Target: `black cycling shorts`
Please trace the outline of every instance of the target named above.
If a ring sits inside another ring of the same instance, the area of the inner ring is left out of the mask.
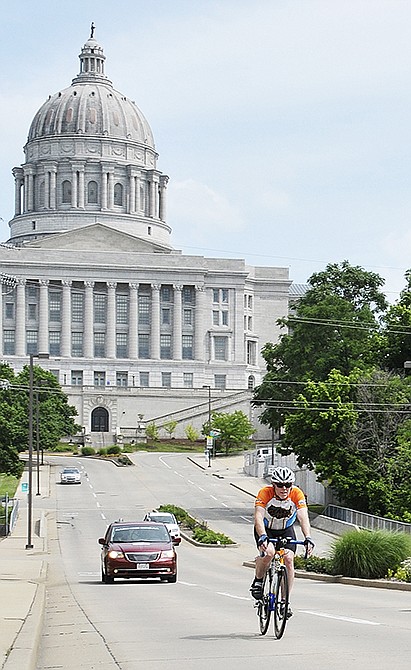
[[[286,538],[297,539],[295,532],[293,525],[285,529],[275,530],[267,528],[265,531],[269,539],[274,538]],[[297,545],[293,544],[286,544],[285,547],[295,553]],[[254,535],[257,547],[258,549],[258,540],[260,536],[257,533],[254,527]]]

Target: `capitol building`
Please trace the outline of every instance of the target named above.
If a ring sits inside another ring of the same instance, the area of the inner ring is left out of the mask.
[[[266,342],[279,339],[277,320],[287,314],[291,281],[286,267],[250,267],[244,260],[185,255],[172,246],[171,229],[167,222],[167,176],[158,167],[158,156],[150,125],[134,101],[116,90],[106,74],[105,54],[92,33],[81,50],[79,72],[68,86],[48,98],[34,116],[24,148],[24,163],[12,170],[15,183],[15,214],[9,223],[10,239],[0,247],[0,271],[3,277],[1,320],[0,357],[18,372],[28,363],[30,354],[49,356],[36,362],[54,374],[78,412],[77,420],[88,440],[97,447],[136,438],[145,425],[153,422],[159,427],[171,419],[178,422],[175,435],[183,437],[189,424],[199,431],[209,412],[242,410],[254,421],[259,437],[265,434],[250,406],[251,393],[266,371],[260,351]]]

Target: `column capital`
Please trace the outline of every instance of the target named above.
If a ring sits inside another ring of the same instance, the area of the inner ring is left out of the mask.
[[[84,284],[86,288],[94,288],[95,282],[93,281],[84,281]]]
[[[129,286],[131,290],[136,290],[136,292],[139,288],[139,283],[134,282],[130,282],[129,285]]]
[[[23,278],[17,278],[16,281],[16,285],[22,287],[20,286],[25,286],[27,282],[27,280]]]
[[[156,284],[152,283],[151,286],[152,290],[155,291],[160,291],[161,287],[161,284]]]
[[[199,285],[195,285],[195,290],[200,292],[204,292],[205,290],[205,285],[203,284]]]
[[[73,282],[71,281],[73,280],[62,280],[61,283],[63,287],[71,287]]]
[[[47,279],[40,279],[39,282],[40,287],[47,287],[49,285],[50,281]]]
[[[175,291],[181,292],[183,289],[183,285],[177,284],[173,284],[173,287]]]
[[[15,178],[16,179],[20,179],[22,180],[24,176],[24,173],[23,168],[19,167],[15,167],[12,169],[12,173]]]
[[[117,282],[113,282],[109,281],[110,282],[106,282],[108,289],[115,290],[117,286]]]

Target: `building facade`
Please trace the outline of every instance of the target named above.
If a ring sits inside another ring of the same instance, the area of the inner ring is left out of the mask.
[[[171,246],[171,227],[166,223],[167,177],[157,167],[158,156],[150,126],[134,102],[114,89],[105,72],[105,55],[92,35],[80,51],[80,71],[69,87],[48,98],[33,118],[24,150],[25,163],[13,169],[15,184],[15,214],[10,223],[10,239],[0,247],[0,269],[3,274],[0,355],[18,371],[27,363],[29,354],[49,354],[40,364],[53,372],[79,413],[78,421],[93,444],[112,443],[114,439],[133,438],[147,422],[163,423],[174,418],[178,421],[177,435],[183,435],[188,423],[199,429],[211,410],[231,411],[242,408],[258,424],[250,409],[250,392],[265,374],[261,346],[278,338],[277,319],[287,314],[290,283],[287,268],[247,266],[243,260],[185,255]]]

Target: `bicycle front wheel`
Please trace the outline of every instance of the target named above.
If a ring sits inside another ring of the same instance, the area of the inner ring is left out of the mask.
[[[274,609],[273,613],[274,619],[274,630],[276,638],[279,639],[283,636],[287,622],[287,618],[289,601],[289,588],[287,571],[285,566],[283,565],[276,574]]]
[[[272,599],[271,592],[272,594],[272,573],[270,568],[264,578],[263,587],[263,596],[261,600],[260,599],[257,606],[258,610],[257,611],[259,619],[260,631],[262,635],[265,635],[268,629],[270,621],[271,615],[271,608],[270,604]]]

